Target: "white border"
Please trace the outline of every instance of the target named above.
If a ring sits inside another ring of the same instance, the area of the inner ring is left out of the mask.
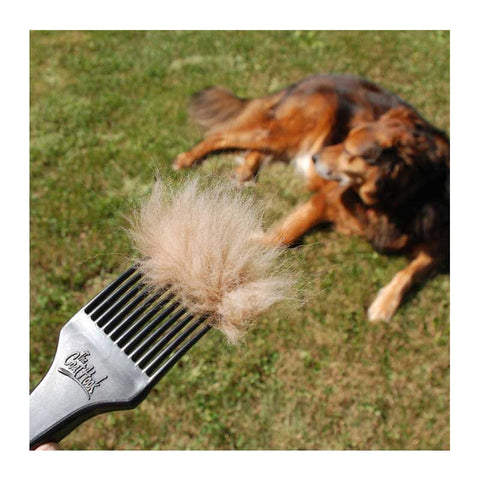
[[[446,7],[441,2],[337,2],[332,6],[317,2],[178,2],[102,2],[96,1],[70,3],[63,1],[11,2],[9,7],[2,6],[2,116],[3,150],[2,221],[14,235],[2,235],[2,247],[6,260],[2,289],[7,306],[4,310],[2,412],[5,423],[0,436],[4,472],[26,473],[40,479],[100,477],[129,478],[142,475],[163,478],[243,478],[247,475],[257,478],[296,478],[314,476],[324,478],[445,478],[462,477],[467,470],[471,479],[478,471],[478,369],[479,315],[476,294],[479,268],[478,169],[477,124],[479,77],[477,60],[479,40],[474,3],[458,1]],[[28,332],[28,260],[29,248],[28,227],[29,165],[28,136],[28,29],[291,29],[451,29],[451,59],[452,219],[451,319],[452,333],[451,452],[66,452],[42,454],[28,452],[25,444],[28,428],[27,412]]]

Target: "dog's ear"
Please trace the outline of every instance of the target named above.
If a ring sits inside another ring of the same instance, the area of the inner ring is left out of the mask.
[[[383,148],[378,139],[379,135],[378,128],[376,122],[365,122],[352,129],[345,140],[340,146],[340,154],[342,151],[349,152],[351,157],[361,157],[367,164],[374,165],[382,152]]]
[[[404,146],[415,143],[422,134],[422,130],[424,126],[424,122],[412,110],[402,106],[390,110],[383,115],[376,124],[377,134],[377,140],[383,149],[389,149],[400,145]]]
[[[397,204],[406,201],[427,185],[437,185],[440,190],[448,179],[448,167],[449,145],[448,138],[443,133],[431,126],[413,111],[402,106],[391,110],[381,117],[376,125],[377,133],[377,140],[383,149],[381,159],[381,171],[376,183],[377,196],[382,198],[385,203]]]

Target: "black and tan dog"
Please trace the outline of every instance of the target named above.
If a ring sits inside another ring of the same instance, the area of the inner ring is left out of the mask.
[[[188,152],[178,155],[173,168],[188,168],[215,151],[237,150],[246,151],[244,164],[237,169],[237,179],[244,181],[252,179],[265,159],[294,160],[307,177],[307,186],[315,193],[309,201],[295,210],[271,232],[263,237],[264,242],[287,245],[296,241],[311,228],[322,223],[328,223],[344,234],[366,236],[379,251],[412,255],[412,261],[405,269],[397,273],[390,283],[382,289],[368,310],[369,320],[389,320],[412,285],[425,279],[449,259],[449,139],[445,134],[426,121],[410,106],[395,95],[367,81],[355,77],[338,75],[317,75],[303,80],[279,92],[263,98],[244,100],[221,88],[210,88],[193,96],[190,112],[196,122],[207,130],[205,139]]]

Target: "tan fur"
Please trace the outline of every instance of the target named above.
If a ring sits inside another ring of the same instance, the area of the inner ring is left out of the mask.
[[[134,220],[131,235],[135,245],[141,256],[140,266],[153,286],[160,288],[170,285],[172,290],[193,313],[210,317],[211,324],[223,332],[232,343],[238,341],[257,315],[263,312],[276,302],[283,299],[292,285],[290,278],[280,270],[279,259],[281,252],[279,248],[263,246],[251,240],[253,231],[261,235],[262,229],[260,211],[251,198],[229,186],[214,183],[203,189],[198,180],[187,180],[179,189],[173,189],[160,181],[156,184],[150,197],[141,208]]]

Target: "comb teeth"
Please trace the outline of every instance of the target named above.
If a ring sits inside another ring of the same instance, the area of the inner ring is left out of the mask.
[[[211,327],[203,325],[206,318],[194,315],[181,305],[172,292],[167,288],[159,292],[154,292],[142,281],[143,276],[135,267],[128,270],[109,285],[85,307],[84,311],[137,366],[154,381],[158,381]]]

